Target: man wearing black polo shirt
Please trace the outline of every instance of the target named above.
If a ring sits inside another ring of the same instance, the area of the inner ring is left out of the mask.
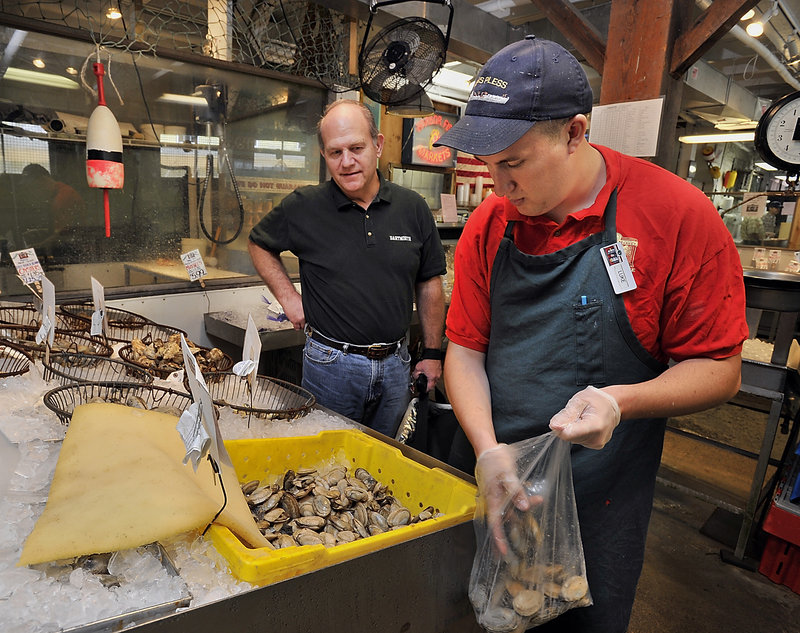
[[[249,250],[254,265],[296,329],[305,329],[307,335],[303,363],[303,387],[311,391],[322,405],[392,437],[409,402],[410,360],[406,339],[415,297],[425,348],[414,369],[414,377],[424,372],[430,391],[443,372],[440,351],[445,310],[441,276],[446,272],[444,253],[430,208],[419,194],[386,181],[376,169],[384,141],[368,108],[356,101],[340,100],[328,106],[318,126],[318,142],[332,180],[322,184],[298,188],[262,219],[250,234]],[[280,260],[280,252],[288,250],[299,258],[302,297],[296,290]]]

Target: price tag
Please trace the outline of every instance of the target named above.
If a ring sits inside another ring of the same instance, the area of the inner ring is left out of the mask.
[[[47,336],[48,344],[51,348],[54,342],[55,328],[55,289],[54,285],[46,276],[41,277],[43,306],[42,308],[43,324],[48,323],[48,329]]]
[[[458,213],[456,201],[456,196],[453,194],[446,194],[440,193],[442,217],[443,222],[453,223],[458,221]]]
[[[251,389],[255,389],[256,383],[257,369],[259,363],[262,345],[259,333],[251,314],[248,314],[248,321],[243,344],[243,360],[251,361],[254,365],[249,374],[249,380]]]
[[[183,460],[184,465],[191,459],[195,472],[200,459],[208,452],[217,463],[233,465],[223,443],[216,420],[213,403],[198,365],[186,342],[185,337],[181,334],[181,344],[184,362],[184,368],[194,402],[181,417],[178,422],[177,429],[183,439],[186,450],[186,454]]]
[[[108,326],[104,298],[104,288],[100,282],[91,276],[91,282],[93,301],[95,310],[92,315],[90,333],[93,336],[107,333]]]
[[[200,279],[208,274],[201,255],[198,248],[181,255],[181,259],[187,271],[190,281],[195,281]]]
[[[44,277],[44,273],[34,249],[28,248],[10,253],[13,262],[19,276],[24,284],[28,285],[39,281]]]

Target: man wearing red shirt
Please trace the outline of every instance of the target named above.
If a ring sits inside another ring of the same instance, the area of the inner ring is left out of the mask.
[[[551,431],[572,444],[573,479],[593,607],[573,609],[535,631],[623,633],[627,626],[644,555],[644,546],[667,417],[703,410],[730,399],[739,390],[742,342],[747,336],[742,270],[735,246],[712,204],[698,189],[657,166],[590,143],[585,139],[593,95],[579,62],[558,44],[529,36],[494,55],[482,69],[461,120],[437,142],[473,154],[485,163],[494,181],[494,193],[471,215],[456,249],[454,290],[447,320],[448,347],[444,372],[447,392],[462,429],[455,442],[450,462],[464,470],[475,470],[489,521],[502,552],[502,503],[511,495],[523,510],[527,502],[514,495],[519,486],[513,442]]]

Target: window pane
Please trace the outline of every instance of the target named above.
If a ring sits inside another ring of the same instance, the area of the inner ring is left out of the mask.
[[[33,70],[30,60],[45,51],[47,65],[31,84],[31,73],[6,73],[0,80],[0,116],[0,290],[5,298],[30,295],[11,268],[8,252],[33,247],[57,291],[89,289],[92,275],[107,288],[188,280],[179,254],[199,247],[211,276],[232,277],[255,274],[246,251],[250,227],[296,186],[319,183],[321,170],[315,126],[325,104],[326,90],[292,82],[161,58],[113,51],[110,65],[104,53],[106,103],[118,122],[123,138],[124,187],[109,190],[110,237],[105,237],[103,190],[88,186],[86,174],[86,127],[98,101],[66,67],[81,68],[94,51],[92,44],[25,32],[0,26],[0,48],[6,46],[9,68]],[[96,87],[91,64],[86,64],[84,83]],[[7,47],[15,33],[19,47]],[[59,84],[47,84],[56,75]]]

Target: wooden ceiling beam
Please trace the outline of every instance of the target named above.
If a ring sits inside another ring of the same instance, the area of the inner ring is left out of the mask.
[[[589,66],[602,75],[605,62],[606,50],[606,43],[598,30],[582,16],[580,12],[567,0],[532,0],[549,21],[571,42],[586,60]]]
[[[736,25],[742,15],[757,4],[759,0],[715,0],[699,17],[692,27],[686,32],[679,35],[674,44],[670,66],[670,72],[673,77],[679,77],[688,70],[690,66],[701,58],[710,48]]]

